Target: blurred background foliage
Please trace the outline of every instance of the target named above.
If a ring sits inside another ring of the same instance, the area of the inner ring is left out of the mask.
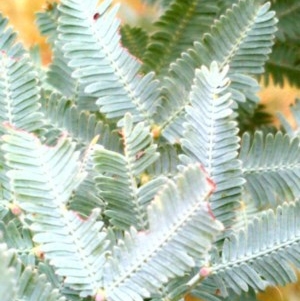
[[[51,1],[41,0],[0,0],[0,11],[10,18],[12,24],[19,33],[22,41],[28,48],[38,44],[41,50],[42,61],[45,66],[51,61],[51,53],[44,38],[40,36],[34,22],[35,16],[35,12],[45,9],[50,5]],[[273,117],[273,124],[279,127],[279,122],[276,116],[276,112],[281,111],[290,121],[293,125],[293,120],[290,115],[289,106],[294,102],[295,98],[300,96],[299,89],[289,86],[286,80],[283,87],[274,85],[271,78],[269,85],[261,90],[260,95],[262,102],[266,107],[266,112],[270,113]],[[114,2],[121,2],[120,15],[121,20],[132,25],[138,24],[146,27],[151,25],[151,21],[156,19],[160,13],[157,6],[148,5],[139,0],[117,0]],[[258,300],[265,301],[300,301],[300,280],[298,283],[292,284],[285,287],[268,288],[267,291],[258,295]],[[189,296],[185,299],[189,301],[194,301],[199,300]],[[167,4],[169,0],[161,0]],[[146,2],[151,3],[151,1]]]

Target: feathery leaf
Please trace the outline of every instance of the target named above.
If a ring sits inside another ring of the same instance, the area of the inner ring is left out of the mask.
[[[300,251],[300,226],[299,221],[300,207],[299,203],[285,203],[274,212],[271,210],[266,211],[261,218],[257,218],[252,222],[246,230],[242,230],[235,234],[232,234],[224,244],[221,257],[216,256],[212,261],[209,270],[211,280],[213,280],[219,288],[221,296],[225,297],[228,296],[228,287],[236,294],[240,295],[243,291],[247,291],[251,287],[256,290],[263,290],[268,285],[284,285],[297,279],[292,265],[299,267],[300,265],[299,257]],[[190,281],[189,285],[193,284],[200,279],[198,275]]]
[[[110,130],[109,125],[99,120],[95,114],[80,110],[74,103],[59,94],[55,93],[47,94],[49,93],[44,93],[41,99],[42,111],[44,115],[44,121],[47,132],[46,136],[49,142],[56,141],[61,135],[66,134],[80,147],[87,147],[96,136],[100,136],[98,143],[102,144],[106,149],[119,150],[120,148],[119,136]]]
[[[141,64],[133,57],[120,45],[119,24],[119,20],[115,18],[118,8],[116,5],[111,8],[111,0],[103,1],[97,9],[97,1],[66,0],[62,0],[59,8],[61,15],[59,22],[60,41],[64,44],[63,49],[64,54],[69,60],[69,66],[76,69],[73,73],[74,78],[78,79],[80,84],[85,87],[84,91],[89,95],[98,98],[97,104],[99,105],[101,112],[106,114],[107,118],[119,119],[124,116],[124,113],[129,112],[133,115],[135,123],[142,120],[151,124],[151,117],[153,114],[159,98],[158,82],[154,78],[154,74],[150,73],[142,77],[138,73]]]
[[[121,40],[123,47],[127,48],[130,53],[137,58],[141,60],[143,59],[146,49],[148,42],[148,35],[146,31],[139,27],[131,27],[130,25],[126,24],[121,27],[120,31],[121,35]]]
[[[234,209],[238,206],[237,202],[241,192],[241,188],[244,181],[242,178],[240,162],[237,160],[239,143],[237,124],[234,120],[234,114],[232,108],[233,103],[228,92],[229,77],[227,77],[228,67],[220,71],[216,62],[213,62],[208,70],[204,65],[201,69],[197,69],[194,84],[190,95],[191,105],[186,107],[187,116],[186,131],[182,140],[183,151],[188,155],[190,159],[188,159],[184,156],[180,156],[185,163],[191,159],[202,164],[216,185],[216,190],[211,199],[211,203],[212,209],[217,218],[221,220],[225,226],[232,225],[234,217]]]
[[[270,133],[264,136],[262,132],[255,132],[253,140],[247,132],[243,136],[239,158],[243,164],[242,169],[246,182],[245,189],[251,193],[253,199],[256,203],[258,207],[263,207],[271,205],[275,206],[286,200],[292,200],[300,196],[300,185],[298,184],[300,179],[300,164],[299,139],[290,137],[279,132],[274,135]]]
[[[57,274],[65,277],[65,283],[73,289],[79,292],[82,297],[96,293],[101,277],[101,271],[104,260],[104,254],[107,243],[105,241],[106,234],[101,231],[104,223],[96,221],[100,211],[95,209],[89,218],[84,220],[74,212],[67,210],[66,205],[73,191],[82,180],[83,175],[79,173],[78,153],[74,152],[75,145],[70,143],[67,139],[61,138],[56,146],[52,147],[42,145],[38,139],[32,135],[25,132],[7,129],[8,133],[2,137],[3,144],[2,149],[5,153],[6,164],[12,169],[8,171],[8,176],[11,180],[16,197],[16,201],[25,212],[32,223],[29,228],[34,232],[33,240],[40,245],[41,252],[45,252],[45,256],[56,269]]]
[[[96,179],[97,186],[99,190],[100,196],[107,204],[106,210],[104,212],[109,218],[111,223],[121,229],[127,229],[133,225],[139,230],[146,230],[147,224],[145,204],[152,198],[160,186],[153,187],[146,193],[144,186],[139,187],[139,175],[157,159],[159,155],[156,151],[156,147],[151,136],[149,128],[142,123],[139,123],[134,127],[132,115],[126,114],[124,120],[124,127],[122,131],[122,136],[124,148],[124,155],[104,149],[95,151],[95,167],[99,174]],[[150,187],[148,182],[147,188]],[[146,195],[149,197],[145,200]]]
[[[172,143],[177,142],[182,137],[185,112],[185,108],[189,101],[189,95],[194,78],[196,68],[200,68],[203,65],[209,66],[212,61],[217,61],[222,69],[225,65],[229,65],[230,90],[233,100],[242,105],[244,110],[251,111],[258,100],[255,94],[259,88],[257,81],[249,76],[262,73],[264,64],[270,54],[273,43],[273,36],[276,30],[275,26],[277,21],[274,17],[275,12],[269,11],[270,3],[262,5],[260,0],[252,0],[248,1],[242,0],[218,20],[211,29],[211,33],[204,35],[202,40],[194,43],[194,47],[187,52],[183,54],[181,58],[171,65],[170,71],[170,75],[166,77],[163,83],[164,87],[163,92],[162,108],[158,111],[157,122],[161,127],[163,136]]]
[[[104,273],[103,285],[104,293],[108,300],[117,301],[126,300],[130,301],[137,300],[157,294],[162,286],[175,276],[182,276],[195,266],[195,260],[203,260],[211,247],[212,242],[223,227],[211,214],[207,200],[214,187],[211,181],[206,176],[199,165],[187,167],[176,179],[176,183],[170,179],[148,208],[149,230],[136,233],[135,229],[131,229],[130,233],[125,233],[124,240],[120,240],[114,248],[110,263]]]
[[[216,3],[199,0],[183,1],[179,0],[175,0],[154,25],[156,30],[150,38],[149,45],[144,56],[144,64],[143,69],[147,71],[155,71],[157,75],[166,73],[169,64],[179,58],[182,52],[192,47],[195,40],[199,40],[204,33],[207,32],[212,24],[218,10]]]

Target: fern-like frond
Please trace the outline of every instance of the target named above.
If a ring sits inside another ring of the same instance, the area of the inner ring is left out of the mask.
[[[21,46],[15,43],[16,35],[10,28],[6,29],[7,20],[0,15],[0,101],[0,124],[8,123],[15,127],[29,131],[37,131],[43,126],[42,115],[39,111],[40,104],[38,103],[40,90],[38,86],[38,75],[34,68],[29,56]],[[3,199],[8,200],[12,199],[9,186],[9,182],[5,174],[5,165],[1,153],[0,158],[2,168],[0,174],[1,181],[3,189]],[[1,127],[0,132],[3,133],[3,128]]]
[[[144,123],[138,123],[135,127],[133,124],[133,119],[130,114],[126,114],[124,120],[124,127],[122,131],[122,136],[124,148],[124,155],[104,149],[96,151],[95,156],[95,163],[96,170],[100,173],[96,180],[100,195],[107,204],[105,213],[110,219],[111,223],[121,229],[128,229],[132,224],[139,230],[147,228],[147,222],[145,204],[147,200],[141,201],[148,195],[149,200],[153,197],[159,186],[153,190],[154,186],[147,194],[144,186],[139,187],[139,176],[157,159],[159,155],[156,151],[156,146],[153,142],[149,127],[144,125]]]
[[[63,44],[60,42],[58,40],[53,48],[53,52],[52,61],[47,71],[47,77],[46,82],[50,85],[51,89],[57,91],[67,98],[73,100],[80,110],[98,111],[98,107],[96,104],[96,98],[92,96],[87,95],[84,91],[84,86],[80,85],[78,79],[73,78],[72,75],[74,69],[68,65],[69,61],[64,55],[62,49]]]
[[[85,111],[81,111],[73,102],[56,93],[47,94],[49,93],[44,93],[41,99],[42,109],[44,116],[44,120],[45,126],[48,132],[46,135],[48,141],[51,142],[56,141],[60,135],[68,133],[66,134],[80,147],[87,147],[96,136],[100,136],[98,143],[104,146],[106,149],[119,150],[120,148],[119,136],[115,133],[111,131],[108,125],[98,119],[96,115]]]
[[[144,64],[143,69],[147,71],[155,71],[157,74],[166,73],[169,64],[179,58],[182,52],[192,47],[195,40],[200,40],[201,36],[209,30],[218,11],[218,8],[213,1],[194,0],[188,1],[175,0],[169,7],[155,24],[155,32],[150,38],[149,45],[144,56]]]
[[[286,200],[291,200],[300,196],[299,174],[300,162],[299,139],[290,137],[279,132],[275,135],[271,134],[264,135],[260,132],[256,132],[252,140],[248,133],[243,134],[239,159],[242,161],[243,165],[242,169],[246,182],[245,188],[250,192],[258,207],[271,205],[273,206]]]
[[[212,61],[217,61],[222,69],[225,65],[229,65],[230,90],[233,100],[240,104],[243,104],[243,109],[250,111],[257,102],[258,98],[255,94],[259,88],[257,81],[248,75],[262,74],[264,64],[267,59],[273,44],[273,36],[276,29],[276,21],[273,11],[269,11],[270,3],[262,5],[260,0],[252,0],[248,1],[242,0],[237,5],[233,5],[232,9],[228,10],[225,15],[220,18],[211,29],[211,33],[205,35],[201,41],[194,43],[194,47],[182,55],[182,58],[175,63],[171,65],[170,74],[164,81],[163,100],[163,107],[158,111],[157,122],[162,127],[162,133],[166,139],[173,143],[182,137],[185,112],[185,106],[190,102],[188,97],[194,79],[195,69],[199,68],[203,65],[209,66]]]
[[[81,172],[86,174],[85,178],[73,192],[71,197],[68,203],[68,208],[75,211],[82,217],[86,218],[90,215],[94,208],[104,209],[105,205],[104,201],[101,198],[96,188],[96,177],[98,174],[94,167],[94,154],[97,149],[102,149],[102,146],[97,144],[97,136],[84,151],[81,157],[81,166],[80,168]]]
[[[41,35],[45,36],[47,38],[47,42],[53,45],[57,39],[58,35],[57,29],[58,25],[59,12],[57,3],[53,2],[52,4],[47,7],[45,11],[36,13],[36,23]]]
[[[247,230],[242,230],[237,233],[230,236],[224,243],[221,257],[217,256],[213,258],[210,267],[205,268],[207,273],[211,273],[210,277],[216,284],[220,291],[220,294],[224,297],[228,296],[228,287],[239,295],[244,291],[248,291],[250,286],[257,291],[262,290],[268,285],[284,285],[297,279],[293,266],[300,267],[299,255],[300,253],[300,226],[299,221],[300,207],[300,203],[286,203],[277,208],[276,212],[270,210],[265,212],[260,218],[256,218],[249,226]],[[196,283],[194,282],[200,279],[198,275],[188,283],[191,285]]]
[[[211,199],[214,214],[227,226],[233,222],[234,214],[233,208],[237,207],[237,198],[240,194],[242,185],[244,181],[241,177],[241,168],[240,163],[237,159],[238,154],[239,142],[237,124],[234,120],[234,113],[232,109],[233,102],[228,91],[229,78],[227,77],[228,67],[220,71],[216,62],[213,62],[208,70],[205,66],[196,70],[196,75],[190,98],[192,104],[186,108],[187,115],[186,131],[182,140],[182,146],[184,151],[193,161],[200,162],[204,167],[216,185],[216,190]],[[190,161],[181,156],[184,162]]]
[[[214,187],[213,183],[207,178],[200,165],[188,166],[176,179],[176,182],[169,180],[165,187],[160,192],[148,208],[149,230],[136,233],[133,229],[115,246],[111,260],[104,273],[103,284],[104,293],[108,300],[117,301],[126,300],[130,301],[137,300],[157,294],[162,286],[175,276],[183,276],[195,266],[195,260],[203,260],[207,255],[212,243],[216,236],[223,227],[211,214],[207,200]]]
[[[60,15],[57,3],[53,3],[43,12],[39,12],[37,15],[37,24],[42,35],[48,37],[47,41],[52,47],[52,59],[46,74],[47,76],[46,83],[50,85],[51,89],[57,91],[67,98],[71,99],[82,109],[87,110],[96,111],[99,109],[95,104],[96,99],[87,95],[83,92],[84,87],[79,84],[78,80],[72,77],[74,69],[68,65],[70,61],[64,55],[62,50],[63,44],[58,38],[59,33],[58,30],[58,22]]]
[[[266,64],[266,71],[264,74],[265,82],[267,85],[271,74],[274,83],[283,86],[285,78],[287,79],[290,84],[295,86],[300,87],[300,55],[299,46],[294,44],[280,43],[276,43],[273,48],[272,54],[271,54],[269,59]]]
[[[81,109],[95,111],[99,110],[95,103],[96,99],[85,94],[83,90],[84,88],[79,84],[78,80],[72,77],[73,69],[68,65],[69,61],[64,55],[62,49],[63,43],[59,41],[58,36],[59,35],[58,28],[58,22],[60,14],[57,3],[53,3],[46,11],[37,13],[37,24],[42,35],[48,37],[47,42],[52,46],[52,59],[46,73],[46,82],[50,87],[50,89],[57,91],[67,98],[72,99]]]
[[[65,55],[69,60],[69,66],[77,69],[73,72],[73,76],[79,80],[80,84],[84,87],[87,94],[98,98],[97,104],[98,104],[102,113],[105,113],[108,118],[116,118],[120,119],[126,112],[130,112],[134,117],[135,122],[144,120],[151,124],[151,117],[155,110],[159,97],[159,91],[158,82],[153,79],[154,74],[150,73],[142,77],[138,73],[141,64],[123,48],[120,43],[120,36],[118,32],[119,22],[116,17],[118,6],[111,7],[111,0],[102,1],[97,9],[97,1],[63,0],[59,8],[61,15],[59,22],[60,41],[64,44],[63,49]]]
[[[130,25],[126,24],[121,27],[120,32],[121,36],[121,40],[123,47],[127,48],[130,53],[137,58],[141,60],[142,60],[145,54],[146,49],[148,42],[148,38],[149,40],[148,34],[146,31],[139,27],[131,27]]]
[[[63,301],[67,300],[63,296],[59,294],[58,290],[53,288],[50,283],[46,281],[45,275],[40,275],[29,265],[23,269],[21,264],[17,257],[17,252],[13,249],[8,249],[4,243],[0,243],[0,291],[1,301],[22,300],[35,301]]]
[[[172,279],[162,287],[160,288],[158,293],[153,295],[151,299],[151,301],[172,300],[180,301],[184,301],[186,298],[183,297],[186,295],[186,288],[185,284],[188,280],[189,279],[189,275],[188,274],[183,276]]]
[[[63,43],[56,43],[53,49],[52,61],[47,71],[47,80],[52,87],[63,95],[68,98],[77,100],[79,92],[79,85],[78,81],[71,76],[74,69],[68,66],[68,61],[65,57],[61,49]]]
[[[64,283],[76,291],[82,296],[95,295],[101,276],[101,272],[104,261],[104,251],[107,245],[105,241],[106,234],[101,231],[104,223],[96,221],[100,211],[95,209],[89,218],[84,220],[76,212],[68,211],[66,206],[74,190],[82,180],[83,176],[79,170],[78,153],[74,151],[75,145],[70,143],[67,139],[61,138],[56,146],[52,147],[42,145],[38,139],[32,135],[22,131],[18,131],[7,128],[8,133],[2,137],[2,150],[5,154],[6,164],[12,169],[8,171],[8,176],[11,180],[17,203],[31,221],[30,229],[34,232],[33,241],[40,245],[40,250],[45,253],[45,257],[55,268],[58,275],[65,277]]]
[[[8,55],[7,53],[1,51],[0,58],[0,123],[6,122],[18,128],[21,128],[28,131],[33,131],[39,129],[42,125],[41,114],[37,112],[39,109],[38,98],[39,100],[39,89],[37,85],[38,80],[37,75],[28,57],[26,56],[17,59]]]

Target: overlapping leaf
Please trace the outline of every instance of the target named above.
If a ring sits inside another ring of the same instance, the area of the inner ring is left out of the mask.
[[[158,74],[166,74],[169,64],[179,58],[182,52],[192,47],[195,40],[200,40],[201,36],[209,30],[218,11],[218,7],[214,1],[193,0],[187,1],[176,0],[172,2],[169,7],[154,25],[156,30],[150,38],[149,44],[146,52],[144,56],[144,63],[143,70],[154,71]]]
[[[131,115],[125,114],[124,127],[122,131],[122,135],[124,148],[124,155],[104,149],[96,151],[95,158],[96,170],[100,173],[96,180],[100,195],[107,204],[105,214],[109,217],[112,224],[122,229],[127,229],[133,225],[138,229],[147,229],[147,224],[146,211],[145,204],[151,200],[160,187],[159,183],[164,179],[158,180],[154,183],[149,182],[141,187],[140,184],[139,176],[159,157],[149,129],[144,123],[139,123],[134,127]]]
[[[58,37],[58,33],[57,30],[59,14],[58,7],[57,3],[53,2],[55,3],[49,4],[45,11],[36,13],[36,23],[39,30],[41,34],[42,35],[47,37],[47,42],[53,46]]]
[[[56,141],[60,135],[67,133],[78,146],[82,147],[87,147],[96,136],[99,136],[99,143],[109,149],[115,150],[119,150],[120,148],[119,138],[117,134],[112,132],[107,124],[99,120],[96,115],[86,111],[82,111],[71,101],[63,97],[59,94],[55,93],[48,95],[45,92],[41,99],[42,109],[45,118],[44,122],[48,132],[46,136],[49,142]]]
[[[275,212],[271,210],[265,212],[260,219],[255,219],[253,223],[249,224],[247,229],[231,236],[225,241],[222,252],[222,257],[217,257],[213,260],[209,269],[211,274],[209,277],[215,282],[223,297],[228,296],[228,287],[235,293],[239,295],[244,291],[248,291],[249,287],[259,290],[263,290],[268,285],[283,285],[296,280],[296,276],[293,266],[300,267],[299,257],[300,251],[300,226],[299,221],[300,207],[299,203],[282,204]],[[194,280],[189,283],[192,284],[199,276],[196,276]]]
[[[5,153],[6,165],[11,168],[8,173],[16,197],[16,201],[25,212],[32,223],[29,228],[34,232],[33,240],[40,245],[40,249],[55,267],[57,274],[65,277],[65,284],[77,291],[82,296],[92,295],[96,293],[101,276],[101,271],[104,260],[104,251],[106,247],[105,239],[106,235],[101,230],[104,223],[96,221],[100,210],[94,210],[89,218],[85,220],[74,212],[67,210],[67,203],[73,191],[82,180],[83,175],[79,171],[78,153],[74,152],[75,145],[70,143],[67,139],[61,138],[56,146],[52,147],[42,145],[36,137],[28,133],[7,128],[8,133],[2,137],[3,144],[1,149]]]
[[[176,276],[183,276],[195,266],[195,261],[202,260],[206,257],[208,252],[215,237],[223,227],[211,214],[207,200],[214,186],[204,173],[199,165],[194,165],[186,168],[174,181],[170,180],[148,208],[149,230],[136,233],[133,228],[115,247],[110,261],[104,274],[103,283],[104,292],[101,297],[106,296],[108,300],[116,301],[126,300],[131,301],[157,295],[164,284]]]
[[[38,103],[39,95],[39,90],[37,86],[38,79],[28,55],[21,44],[16,41],[17,35],[10,26],[8,28],[8,20],[1,15],[0,16],[0,93],[0,123],[7,122],[14,126],[30,131],[33,131],[41,127],[41,114],[37,113],[39,107]]]
[[[220,70],[216,62],[213,62],[208,70],[205,66],[196,70],[196,76],[190,97],[191,101],[191,105],[186,107],[187,117],[186,131],[182,140],[183,151],[194,161],[199,162],[204,166],[209,175],[216,184],[216,190],[211,199],[213,211],[217,218],[221,220],[226,226],[232,225],[234,217],[234,208],[236,208],[244,180],[242,178],[240,162],[237,160],[239,143],[237,124],[234,120],[234,114],[232,108],[233,103],[228,92],[228,88],[229,80],[227,76],[228,68]],[[182,156],[183,162],[189,161],[183,156]]]
[[[64,55],[62,50],[63,44],[58,38],[59,33],[58,30],[58,22],[60,14],[57,3],[50,4],[45,11],[37,13],[37,24],[41,34],[47,37],[47,42],[52,46],[52,60],[47,70],[46,77],[47,84],[50,85],[50,89],[57,91],[67,98],[71,98],[81,109],[96,111],[97,107],[95,104],[95,98],[87,95],[83,92],[84,87],[79,84],[78,80],[72,77],[73,68],[68,65],[69,61]]]
[[[185,107],[189,102],[188,96],[190,92],[193,81],[196,68],[200,68],[203,65],[209,66],[212,61],[217,61],[221,68],[229,64],[229,71],[228,75],[231,81],[230,86],[233,100],[241,104],[246,111],[251,111],[258,100],[255,94],[258,89],[258,82],[248,75],[262,74],[264,64],[267,59],[273,44],[273,36],[276,30],[275,26],[277,21],[274,17],[274,12],[269,11],[270,4],[261,5],[261,0],[255,0],[247,1],[243,0],[229,10],[217,21],[211,29],[211,33],[205,35],[201,41],[194,43],[194,47],[186,53],[175,63],[171,65],[170,74],[164,81],[163,100],[163,107],[158,112],[157,123],[161,125],[163,136],[172,143],[177,142],[182,136],[185,111]]]
[[[159,92],[157,81],[153,80],[154,74],[150,73],[142,77],[138,73],[141,64],[125,50],[120,44],[120,37],[118,32],[119,22],[116,16],[118,6],[111,7],[111,0],[103,1],[97,9],[97,0],[84,1],[78,0],[62,0],[59,9],[61,13],[59,24],[60,40],[64,44],[63,49],[65,55],[70,61],[68,66],[76,68],[73,74],[85,88],[87,94],[98,98],[97,104],[99,105],[101,112],[105,113],[108,118],[118,118],[123,117],[124,113],[129,112],[133,115],[135,121],[145,121],[151,124],[151,119],[158,101]]]
[[[59,293],[58,289],[54,289],[51,285],[47,280],[45,275],[39,274],[30,266],[27,266],[23,272],[17,280],[19,285],[18,296],[17,300],[23,299],[25,295],[28,301],[64,301],[67,299]]]
[[[2,242],[0,245],[0,285],[0,295],[2,301],[25,300],[24,298],[29,301],[65,301],[66,299],[59,294],[58,290],[53,288],[50,283],[46,281],[45,275],[38,274],[30,265],[23,268],[17,257],[16,251],[12,249],[7,249],[7,246]]]
[[[39,99],[38,76],[28,55],[21,44],[16,41],[17,37],[16,33],[8,26],[8,20],[1,15],[0,16],[0,102],[0,124],[8,123],[15,127],[30,131],[39,130],[42,126],[42,114],[38,113],[39,107],[38,101]],[[9,182],[5,174],[5,166],[1,153],[1,170],[0,175],[2,187],[2,198],[8,202],[13,198],[10,192]],[[0,132],[3,133],[2,126]]]
[[[160,154],[159,158],[151,165],[147,169],[146,177],[148,173],[152,176],[158,177],[162,175],[166,176],[167,177],[171,177],[178,173],[178,166],[180,165],[180,161],[178,157],[179,153],[177,149],[172,145],[166,144],[167,145],[162,145],[158,150]]]

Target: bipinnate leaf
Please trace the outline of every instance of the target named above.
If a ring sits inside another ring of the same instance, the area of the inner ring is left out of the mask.
[[[38,81],[37,74],[34,70],[33,66],[26,54],[20,58],[16,58],[11,56],[3,50],[0,54],[0,122],[7,122],[16,127],[29,131],[34,131],[38,129],[42,126],[42,114],[38,112],[40,105],[38,104],[39,96],[39,89],[37,85]]]
[[[16,127],[29,131],[34,131],[38,129],[42,126],[42,116],[39,112],[38,114],[39,106],[38,102],[39,98],[38,75],[33,66],[28,54],[23,47],[17,40],[17,35],[12,28],[8,26],[8,19],[4,18],[0,13],[0,122],[7,122]]]
[[[102,1],[98,8],[98,1],[62,0],[59,8],[61,15],[59,22],[60,41],[63,45],[62,49],[65,57],[69,60],[68,65],[74,69],[73,75],[84,88],[86,94],[97,98],[97,104],[101,112],[106,114],[107,118],[120,119],[126,112],[130,112],[133,116],[135,122],[142,121],[151,124],[152,122],[151,117],[155,111],[159,98],[159,90],[158,81],[154,79],[154,73],[149,73],[144,76],[139,74],[141,63],[135,58],[121,45],[119,31],[120,22],[116,17],[118,6],[112,6],[112,0],[108,0]]]
[[[53,288],[51,284],[46,279],[45,275],[40,274],[29,265],[24,267],[18,259],[18,255],[16,250],[12,248],[8,249],[5,243],[0,243],[0,291],[1,301],[12,301],[16,300],[37,301],[66,301],[66,299],[61,295],[57,289]]]
[[[146,204],[152,199],[164,181],[163,177],[159,180],[154,181],[156,185],[151,185],[151,182],[144,185],[140,185],[140,176],[151,164],[157,160],[159,154],[156,150],[157,146],[153,143],[153,139],[150,132],[150,128],[143,123],[133,124],[133,118],[130,114],[126,114],[124,118],[124,126],[121,131],[122,141],[124,149],[124,154],[122,154],[104,149],[100,149],[95,152],[95,167],[99,174],[96,178],[97,187],[101,197],[107,205],[103,213],[110,219],[111,224],[121,229],[128,229],[132,226],[139,230],[145,230],[148,226],[146,215]]]
[[[228,65],[229,67],[228,76],[230,80],[229,88],[232,95],[233,100],[249,113],[252,112],[254,107],[258,101],[256,94],[259,89],[257,81],[251,76],[260,74],[264,71],[263,67],[271,52],[277,20],[273,11],[269,11],[270,3],[262,4],[260,0],[243,0],[235,4],[220,17],[211,28],[210,33],[205,34],[202,39],[195,42],[193,47],[181,55],[183,56],[170,66],[169,74],[164,78],[162,92],[164,106],[158,111],[157,118],[157,122],[160,126],[164,137],[172,143],[177,142],[183,136],[185,117],[185,108],[189,101],[189,95],[192,87],[195,75],[195,69],[199,68],[203,65],[208,66],[214,61],[218,63],[221,69]]]
[[[193,0],[187,1],[175,0],[154,24],[155,30],[149,39],[149,43],[143,59],[144,61],[143,69],[149,71],[155,71],[157,75],[166,75],[170,64],[180,57],[181,53],[192,47],[195,40],[199,40],[203,34],[207,32],[212,24],[214,19],[217,15],[218,10],[217,3],[214,1]]]
[[[49,96],[46,92],[42,94],[41,102],[41,110],[44,115],[45,131],[46,142],[52,144],[56,142],[59,136],[67,134],[71,138],[73,142],[76,142],[78,150],[87,148],[92,140],[97,136],[100,138],[96,141],[107,149],[118,150],[120,149],[119,137],[116,132],[111,131],[109,126],[107,123],[103,122],[94,114],[87,111],[80,110],[80,108],[73,102],[57,93],[51,93]]]
[[[149,40],[148,34],[145,30],[140,27],[133,27],[127,24],[126,24],[121,27],[120,32],[121,36],[121,40],[123,47],[127,48],[128,51],[139,60],[142,60],[148,43],[148,38]]]
[[[241,163],[237,160],[239,145],[239,141],[237,123],[234,119],[233,103],[231,95],[228,91],[229,80],[228,75],[228,67],[220,69],[217,63],[213,62],[207,69],[204,65],[201,69],[196,70],[194,83],[190,97],[191,105],[186,107],[186,131],[182,140],[181,139],[184,152],[189,158],[185,156],[180,156],[183,162],[191,160],[202,164],[216,185],[216,189],[211,199],[212,209],[217,218],[221,220],[226,226],[231,226],[234,221],[235,208],[237,208],[242,186],[244,182],[241,171]]]
[[[208,178],[200,165],[195,165],[186,167],[182,173],[178,175],[175,181],[169,180],[148,208],[149,230],[137,232],[134,228],[127,232],[114,248],[103,277],[103,294],[109,301],[129,300],[127,301],[141,300],[154,294],[158,295],[161,287],[176,276],[182,276],[191,271],[197,261],[206,259],[213,241],[224,227],[212,214],[207,200],[214,188],[213,182]]]
[[[67,204],[73,192],[86,175],[81,172],[78,157],[79,153],[74,150],[75,144],[63,137],[58,141],[56,146],[51,147],[42,144],[34,135],[7,127],[7,134],[2,137],[2,150],[5,154],[6,164],[10,169],[7,173],[12,185],[13,192],[17,203],[31,222],[30,228],[33,233],[33,241],[38,244],[41,251],[55,268],[57,274],[64,277],[65,284],[79,293],[82,297],[96,293],[102,275],[101,271],[105,260],[105,250],[107,246],[106,235],[102,230],[103,222],[98,222],[99,210],[95,208],[87,219],[83,219],[75,212],[68,210]]]
[[[39,30],[40,34],[46,37],[49,44],[54,45],[58,38],[58,33],[57,29],[58,25],[58,19],[60,15],[58,8],[58,3],[52,2],[44,11],[36,13],[36,23]]]
[[[228,287],[236,294],[240,295],[243,291],[248,291],[250,286],[257,291],[262,290],[268,285],[283,285],[297,280],[294,267],[300,268],[300,226],[299,222],[300,206],[299,202],[295,203],[286,203],[278,207],[275,212],[271,210],[266,211],[259,217],[254,219],[247,228],[231,235],[224,243],[221,257],[216,256],[211,263],[210,269],[210,280],[213,280],[220,291],[221,296],[225,297],[228,296]],[[197,276],[190,283],[191,286],[198,277]]]

